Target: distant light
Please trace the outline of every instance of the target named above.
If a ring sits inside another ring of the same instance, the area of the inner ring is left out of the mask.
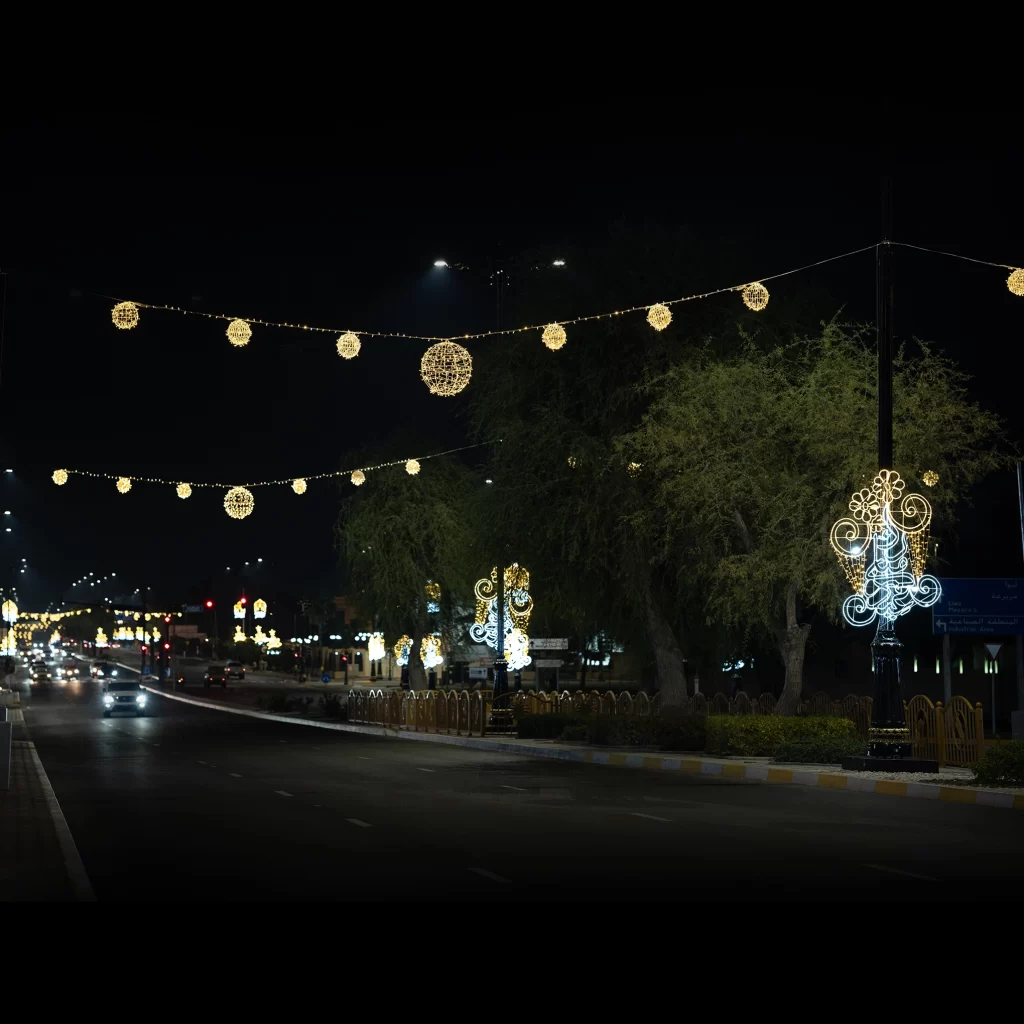
[[[11,513],[9,510],[5,510],[4,513],[4,515],[11,515]]]
[[[553,266],[560,267],[565,265],[565,259],[555,259],[552,264]]]
[[[11,473],[15,472],[13,470],[9,468],[4,471],[7,473]]]
[[[9,526],[7,529],[6,527],[6,532],[12,532],[12,530]]]
[[[263,560],[262,558],[258,558],[257,561],[261,563]]]
[[[448,265],[446,261],[442,259],[434,260],[434,267],[441,268],[447,267]],[[12,472],[10,469],[8,472]]]
[[[488,478],[488,479],[485,480],[485,484],[491,485],[492,483],[493,485],[493,480]]]

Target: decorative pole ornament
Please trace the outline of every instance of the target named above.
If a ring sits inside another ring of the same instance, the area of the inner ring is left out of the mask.
[[[253,605],[253,615],[255,619],[261,619],[266,617],[268,608],[267,602],[262,599],[257,599]]]
[[[243,347],[248,344],[252,334],[251,327],[247,321],[240,319],[235,319],[230,322],[226,331],[229,342],[236,347]]]

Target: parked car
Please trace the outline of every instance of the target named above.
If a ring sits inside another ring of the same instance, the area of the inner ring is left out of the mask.
[[[204,674],[203,681],[204,688],[209,688],[213,683],[218,683],[225,689],[228,677],[228,670],[226,665],[222,664],[210,664],[207,668]]]
[[[245,679],[245,667],[240,661],[234,660],[227,660],[226,667],[229,678],[234,678]]]

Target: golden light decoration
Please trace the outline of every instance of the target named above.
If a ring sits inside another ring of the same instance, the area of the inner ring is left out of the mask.
[[[769,294],[767,288],[759,282],[755,282],[746,285],[742,290],[742,298],[745,305],[752,310],[757,311],[763,310],[767,305],[769,298]]]
[[[662,304],[655,304],[649,308],[647,319],[648,323],[657,331],[662,331],[669,325],[672,319],[672,315],[670,309],[666,306]]]
[[[17,621],[18,615],[18,608],[15,602],[11,600],[5,600],[0,607],[0,612],[4,621],[12,625]]]
[[[293,490],[297,495],[301,495],[305,493],[307,489],[307,481],[302,478],[296,478],[291,485]]]
[[[929,487],[935,486],[939,481],[939,476],[934,470],[928,470],[923,475],[922,479],[925,485]]]
[[[577,460],[575,456],[569,455],[567,461],[569,468],[574,469],[577,467]]]
[[[362,471],[357,469],[358,470],[353,471],[350,477],[351,483],[355,486],[361,486],[365,481],[365,475]]]
[[[451,341],[442,341],[428,348],[421,360],[421,377],[432,394],[448,397],[458,394],[468,385],[472,374],[472,357],[465,348]]]
[[[1007,286],[1011,293],[1015,295],[1024,297],[1024,269],[1017,268],[1012,270],[1007,279]]]
[[[233,642],[238,643],[244,642],[248,639],[240,625],[236,625],[235,632],[233,638]]]
[[[130,329],[136,326],[139,320],[139,316],[138,307],[132,302],[126,300],[115,305],[111,315],[113,324],[120,329]]]
[[[361,344],[360,340],[356,334],[352,332],[347,332],[338,338],[336,346],[339,356],[345,359],[351,359],[357,356],[361,348]]]
[[[428,598],[433,601],[440,601],[441,597],[441,589],[440,584],[432,581],[425,584],[425,592]]]
[[[62,486],[67,483],[69,477],[67,469],[58,469],[53,472],[52,477],[53,482],[58,486]]]
[[[410,475],[417,475],[420,471],[420,463],[415,459],[411,459],[406,462],[405,466],[406,472]]]
[[[237,519],[243,519],[252,513],[254,506],[254,497],[247,488],[237,486],[230,489],[226,494],[224,500],[224,507],[227,514],[231,517]]]
[[[549,350],[556,351],[562,348],[566,343],[567,338],[565,329],[560,323],[551,323],[546,326],[542,334],[542,342]]]
[[[244,347],[250,340],[252,333],[250,325],[247,321],[240,319],[236,319],[231,321],[227,328],[226,333],[230,343],[236,347]]]
[[[102,627],[98,627],[97,630],[95,640],[95,646],[100,647],[108,646],[109,641]]]
[[[382,661],[386,654],[383,634],[378,632],[371,633],[367,641],[367,650],[369,661]]]
[[[178,497],[182,499],[186,499],[190,497],[192,493],[192,489],[190,483],[186,482],[179,482],[176,486],[176,492]]]
[[[116,487],[119,493],[123,494],[127,494],[130,490],[132,486],[132,482],[130,478],[126,477],[119,477],[116,483]]]
[[[253,605],[253,614],[255,619],[261,619],[266,617],[268,606],[266,601],[262,599],[257,599]]]
[[[642,468],[642,463],[632,461],[627,464],[626,469],[629,476],[635,478],[639,476]]]

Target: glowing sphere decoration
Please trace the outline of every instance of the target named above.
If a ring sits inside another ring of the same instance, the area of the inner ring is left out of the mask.
[[[556,351],[562,348],[566,343],[567,338],[565,329],[560,323],[553,323],[546,326],[542,334],[542,342],[549,350]]]
[[[742,298],[745,305],[752,310],[757,311],[762,311],[767,305],[769,298],[769,294],[767,288],[759,282],[755,282],[747,285],[742,289]]]
[[[347,332],[338,338],[336,346],[338,355],[347,360],[357,356],[361,348],[361,342],[357,335],[351,332]]]
[[[463,391],[470,381],[472,372],[472,357],[464,347],[449,341],[444,341],[431,346],[424,354],[421,360],[421,377],[432,394],[447,397],[451,397]]]
[[[192,489],[190,483],[186,482],[179,482],[176,486],[176,492],[178,497],[182,499],[186,499],[190,497],[192,493]]]
[[[116,487],[119,493],[123,494],[127,494],[130,490],[132,486],[132,482],[130,478],[126,477],[119,477],[116,483]]]
[[[297,495],[301,495],[305,493],[307,489],[307,481],[302,478],[296,478],[291,485],[293,490]]]
[[[651,327],[658,331],[662,331],[668,326],[672,319],[672,315],[670,309],[661,303],[651,306],[648,312],[647,320]]]
[[[254,498],[251,492],[244,487],[236,486],[227,492],[224,499],[224,507],[227,514],[234,519],[243,519],[252,513],[254,506]]]
[[[135,327],[139,321],[139,315],[138,308],[133,302],[127,301],[116,304],[112,311],[112,321],[115,326],[120,329],[130,329]]]
[[[59,486],[62,486],[67,483],[69,476],[66,469],[56,469],[52,475],[52,479],[55,484]]]
[[[1007,279],[1007,286],[1011,293],[1017,296],[1024,297],[1024,269],[1013,269]]]
[[[230,343],[236,347],[242,347],[249,343],[252,333],[251,328],[248,322],[240,319],[234,319],[229,324],[226,333]]]
[[[929,470],[923,474],[922,480],[927,487],[934,487],[939,481],[939,476],[935,471]]]
[[[642,468],[642,464],[638,462],[632,461],[627,464],[626,470],[629,476],[635,478],[639,476]]]
[[[416,459],[411,459],[406,462],[405,466],[406,472],[410,475],[417,475],[420,471],[420,464]]]
[[[361,486],[365,481],[365,475],[362,471],[357,469],[358,470],[353,471],[350,477],[351,483],[355,486]]]
[[[569,455],[567,461],[568,465],[570,469],[575,469],[577,466],[577,460],[575,456]]]

